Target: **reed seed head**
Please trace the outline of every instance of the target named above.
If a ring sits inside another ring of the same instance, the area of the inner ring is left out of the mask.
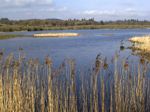
[[[94,65],[94,61],[92,61],[92,65]]]
[[[145,59],[143,56],[140,60],[140,64],[143,65],[144,65],[146,60]]]
[[[122,51],[126,48],[124,46],[120,46],[120,51]]]
[[[106,63],[107,61],[107,57],[105,57],[103,66],[104,70],[108,68],[108,64]]]
[[[133,76],[129,75],[129,79],[132,79],[132,77]]]
[[[146,77],[145,73],[142,74],[143,78],[147,78]]]
[[[123,63],[123,69],[129,70],[129,64],[127,63]]]
[[[54,69],[53,68],[52,75],[52,80],[56,75],[56,73]]]
[[[86,65],[84,65],[83,68],[84,70],[86,67]]]
[[[43,68],[42,64],[39,69],[42,70]]]
[[[23,50],[20,46],[19,51],[19,52],[23,51]]]
[[[114,60],[114,55],[111,60],[111,64],[113,64]]]

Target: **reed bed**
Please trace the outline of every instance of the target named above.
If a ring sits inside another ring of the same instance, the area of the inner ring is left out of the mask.
[[[137,45],[135,47],[139,49],[144,50],[146,52],[150,52],[150,36],[144,36],[142,37],[134,37],[130,39],[129,40],[129,41],[137,43],[141,43],[139,46],[139,44],[135,44]]]
[[[43,33],[39,34],[34,34],[34,37],[62,37],[75,36],[79,36],[79,34],[77,33]]]
[[[47,54],[45,61],[42,65],[39,65],[38,59],[31,59],[27,62],[25,62],[25,55],[21,57],[22,47],[23,46],[19,46],[19,59],[16,60],[12,52],[4,61],[3,58],[3,48],[0,52],[0,112],[9,112],[13,111],[17,112],[19,111],[42,112],[150,112],[150,79],[146,77],[146,73],[147,69],[148,61],[142,57],[137,63],[129,60],[124,56],[121,61],[119,55],[116,51],[116,57],[111,60],[110,65],[107,64],[107,57],[101,58],[99,53],[96,58],[92,63],[90,68],[86,73],[86,66],[79,70],[79,75],[75,68],[76,64],[75,58],[71,59],[67,57],[60,65],[58,69],[52,69],[52,62]]]

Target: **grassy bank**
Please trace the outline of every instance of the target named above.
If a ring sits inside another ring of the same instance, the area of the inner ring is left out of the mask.
[[[3,39],[8,39],[17,37],[21,37],[25,35],[21,34],[11,34],[9,35],[0,35],[0,40]]]
[[[142,55],[146,57],[148,59],[150,59],[150,36],[145,36],[141,37],[134,37],[128,40],[131,41],[133,43],[135,43],[134,46],[130,47],[127,48],[134,50],[138,50],[140,52],[137,52],[137,55]]]
[[[80,29],[139,29],[150,28],[150,25],[81,25],[69,26],[65,27],[65,26],[60,27],[62,26],[58,26],[52,27],[54,26],[47,26],[49,25],[45,26],[40,25],[42,26],[28,26],[14,25],[15,26],[11,25],[4,25],[0,27],[0,31],[2,32],[6,32],[21,31],[35,31],[50,30],[70,30],[75,29],[73,30]]]
[[[137,45],[133,47],[135,47],[142,50],[143,51],[148,52],[146,53],[150,53],[150,36],[145,36],[141,37],[134,37],[128,40],[132,42],[138,43],[139,44],[135,44]]]
[[[52,68],[52,63],[48,54],[44,63],[40,66],[37,59],[31,59],[27,62],[25,62],[25,56],[20,56],[22,50],[22,46],[19,46],[19,59],[15,59],[15,58],[12,52],[11,55],[7,56],[6,60],[2,60],[3,52],[1,49],[0,54],[0,111],[4,112],[7,111],[17,111],[46,112],[94,112],[108,112],[106,111],[115,112],[136,112],[134,111],[143,112],[150,112],[150,79],[146,78],[147,60],[142,57],[139,62],[136,63],[131,60],[126,59],[125,56],[121,61],[116,51],[116,57],[112,58],[110,66],[107,63],[107,57],[103,58],[100,57],[99,53],[96,58],[92,63],[90,68],[86,73],[86,66],[78,70],[80,71],[78,75],[75,68],[76,64],[75,58],[69,60],[67,56],[57,70]]]

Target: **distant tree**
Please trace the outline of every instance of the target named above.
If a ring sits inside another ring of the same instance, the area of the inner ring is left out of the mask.
[[[94,17],[90,19],[88,20],[90,21],[94,21]]]
[[[27,31],[31,31],[31,28],[28,28]]]
[[[7,18],[1,18],[1,23],[4,24],[9,24],[9,19]]]
[[[104,23],[101,19],[100,24],[103,25],[104,25]]]

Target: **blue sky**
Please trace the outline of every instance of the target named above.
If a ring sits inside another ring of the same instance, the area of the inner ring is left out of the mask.
[[[4,18],[5,17],[13,20],[28,19],[40,19],[55,18],[64,19],[62,20],[75,19],[73,18],[80,19],[84,18],[86,19],[93,18],[93,16],[96,21],[104,20],[102,21],[115,20],[134,19],[145,20],[149,20],[150,18],[150,0],[100,0],[0,0],[0,18]]]

